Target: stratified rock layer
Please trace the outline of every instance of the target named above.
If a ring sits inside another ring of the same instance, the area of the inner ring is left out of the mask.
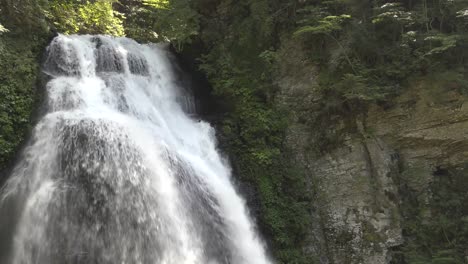
[[[311,191],[314,195],[312,207],[309,248],[304,249],[323,263],[345,264],[349,263],[378,264],[390,263],[392,259],[392,248],[403,244],[405,240],[402,234],[403,219],[401,209],[404,198],[399,186],[403,184],[418,194],[419,204],[430,206],[430,184],[439,170],[447,168],[463,168],[468,156],[468,99],[457,91],[448,87],[438,87],[421,81],[412,83],[399,97],[395,98],[390,106],[372,105],[364,110],[342,115],[332,111],[329,116],[323,116],[323,103],[317,82],[314,78],[316,70],[313,65],[308,65],[302,58],[301,47],[285,43],[283,50],[287,55],[278,84],[281,89],[277,104],[290,110],[290,120],[287,141],[296,159],[307,171]],[[423,217],[431,217],[426,210]]]

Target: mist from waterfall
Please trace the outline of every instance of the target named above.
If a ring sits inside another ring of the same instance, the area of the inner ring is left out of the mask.
[[[230,180],[230,168],[218,152],[213,128],[207,123],[193,118],[193,97],[178,85],[167,50],[155,45],[141,45],[130,39],[101,36],[60,36],[55,38],[48,48],[42,71],[51,77],[46,86],[45,113],[33,131],[31,140],[2,191],[3,202],[14,202],[18,217],[13,234],[9,264],[147,264],[270,264],[262,243],[247,212],[245,202],[237,193]]]

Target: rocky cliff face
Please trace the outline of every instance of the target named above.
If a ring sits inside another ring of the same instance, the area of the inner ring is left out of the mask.
[[[285,45],[283,49],[284,67],[278,83],[281,89],[278,104],[290,111],[290,119],[287,140],[297,161],[306,168],[310,191],[314,196],[311,212],[310,241],[307,251],[318,259],[318,263],[361,263],[365,264],[402,263],[417,263],[404,259],[398,260],[396,250],[411,241],[419,241],[406,227],[413,220],[425,222],[436,211],[432,205],[434,189],[434,178],[453,170],[462,170],[468,158],[468,100],[455,89],[445,86],[438,86],[423,81],[415,82],[388,106],[374,105],[349,114],[326,113],[317,82],[314,78],[314,67],[301,60],[301,47]],[[418,217],[407,216],[409,207]]]

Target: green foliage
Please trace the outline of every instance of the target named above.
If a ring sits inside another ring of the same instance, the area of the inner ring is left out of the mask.
[[[387,3],[381,6],[373,8],[375,13],[372,19],[372,23],[377,24],[389,23],[393,24],[394,23],[399,25],[401,30],[405,27],[409,26],[414,25],[415,21],[414,20],[414,16],[413,12],[408,11],[403,7],[402,3],[394,2],[392,3]]]
[[[168,8],[170,4],[169,0],[144,0],[142,1],[143,5],[153,7],[159,9],[166,9]]]
[[[272,242],[272,251],[279,263],[313,263],[311,258],[304,253],[303,249],[310,219],[308,210],[310,203],[306,188],[306,178],[302,171],[293,163],[287,150],[283,144],[287,120],[286,112],[273,106],[276,88],[273,82],[280,60],[275,50],[275,32],[280,16],[278,10],[287,10],[279,2],[266,0],[233,2],[227,0],[218,2],[217,15],[223,18],[204,21],[203,28],[199,35],[203,40],[211,43],[209,51],[202,56],[200,68],[206,73],[213,87],[213,93],[223,104],[227,111],[223,119],[221,133],[223,147],[231,157],[237,176],[244,182],[249,183],[256,188],[260,202],[259,223],[262,230]],[[200,3],[197,8],[207,8]]]
[[[429,202],[422,196],[418,196],[419,191],[404,183],[412,178],[412,174],[406,174],[402,187],[405,194],[402,211],[406,220],[403,223],[403,230],[407,240],[403,247],[396,253],[399,257],[400,261],[394,263],[405,263],[414,264],[418,263],[445,264],[463,264],[468,246],[468,229],[467,225],[468,213],[468,196],[465,189],[468,188],[468,170],[466,168],[462,170],[443,169],[435,172],[434,179],[430,186],[430,191]]]
[[[341,80],[336,82],[331,88],[336,90],[347,100],[373,101],[376,100],[384,99],[386,95],[385,91],[380,87],[375,86],[371,87],[370,85],[373,85],[373,82],[369,80],[365,77],[358,75],[348,73],[343,76]]]
[[[128,36],[141,41],[166,41],[172,43],[177,50],[181,51],[183,46],[191,43],[193,37],[197,35],[199,30],[199,21],[200,15],[191,7],[192,1],[186,0],[137,0],[133,1],[123,0],[121,2],[124,6],[122,10],[126,15],[125,26],[125,31]]]
[[[59,32],[67,34],[85,33],[90,34],[105,34],[117,36],[121,36],[124,35],[123,21],[123,15],[113,9],[113,5],[117,0],[80,1],[66,0],[68,1],[58,0],[51,0],[48,4],[48,8],[45,12],[46,16],[59,31]]]
[[[437,34],[425,38],[425,42],[426,41],[430,42],[431,46],[430,44],[431,49],[423,55],[425,56],[429,56],[439,54],[444,54],[452,49],[456,48],[459,41],[463,39],[463,37],[458,35],[451,35]]]
[[[178,51],[182,50],[183,45],[191,43],[191,39],[198,34],[199,28],[199,15],[190,6],[190,1],[186,0],[172,0],[167,8],[168,9],[162,9],[160,13],[160,17],[157,24],[157,28],[164,39],[172,43]]]
[[[420,79],[424,85],[428,89],[432,90],[437,93],[438,89],[436,88],[445,87],[446,89],[439,92],[439,93],[443,93],[448,89],[458,91],[461,93],[466,94],[468,93],[468,81],[464,74],[463,69],[454,69],[454,70],[439,72],[433,74],[433,75],[425,77]],[[440,95],[435,94],[434,97],[438,96],[443,99],[444,94],[438,94]]]
[[[465,15],[467,0],[451,1],[442,0],[432,1],[418,0],[420,1],[375,1],[373,5],[359,5],[352,1],[329,1],[320,3],[312,1],[298,10],[297,28],[294,35],[301,38],[304,43],[319,56],[309,58],[321,67],[319,74],[327,76],[330,82],[321,84],[323,91],[334,90],[333,96],[338,96],[343,104],[365,105],[371,102],[386,101],[398,94],[409,78],[449,71],[465,72],[467,60],[466,50],[468,22]],[[316,34],[325,36],[318,40]],[[327,96],[324,100],[332,100]]]
[[[4,26],[0,24],[0,34],[5,33],[3,32],[8,32],[8,31]]]
[[[6,35],[0,37],[1,48],[0,51],[0,67],[3,69],[0,74],[0,170],[4,169],[7,164],[12,158],[18,147],[24,139],[30,128],[30,119],[33,108],[36,93],[35,86],[37,78],[38,68],[38,57],[44,44],[41,39]]]
[[[313,34],[329,34],[342,29],[342,24],[347,20],[351,18],[351,16],[350,15],[342,14],[343,15],[335,16],[327,16],[322,19],[318,21],[318,25],[310,26],[305,26],[298,29],[294,34],[296,36],[308,33]]]
[[[0,66],[2,70],[0,74],[0,171],[6,168],[11,161],[30,129],[33,106],[39,96],[35,88],[39,67],[39,59],[46,44],[46,23],[42,12],[45,1],[9,0],[0,0]]]
[[[45,5],[47,5],[47,0],[0,0],[0,12],[2,16],[0,18],[5,26],[10,29],[16,31],[20,31],[24,33],[29,33],[37,34],[38,32],[42,32],[47,28],[47,23],[45,22],[43,10]]]

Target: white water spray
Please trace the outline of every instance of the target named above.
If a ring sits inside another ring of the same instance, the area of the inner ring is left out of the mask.
[[[245,203],[235,191],[230,181],[230,169],[217,152],[213,128],[209,124],[190,118],[191,98],[177,85],[166,51],[154,45],[141,45],[129,39],[100,36],[58,36],[48,48],[43,71],[52,77],[47,86],[47,111],[34,130],[30,146],[26,149],[3,191],[4,200],[15,200],[20,212],[14,235],[10,263],[15,264],[124,264],[225,264],[269,264],[264,248],[247,214]]]

